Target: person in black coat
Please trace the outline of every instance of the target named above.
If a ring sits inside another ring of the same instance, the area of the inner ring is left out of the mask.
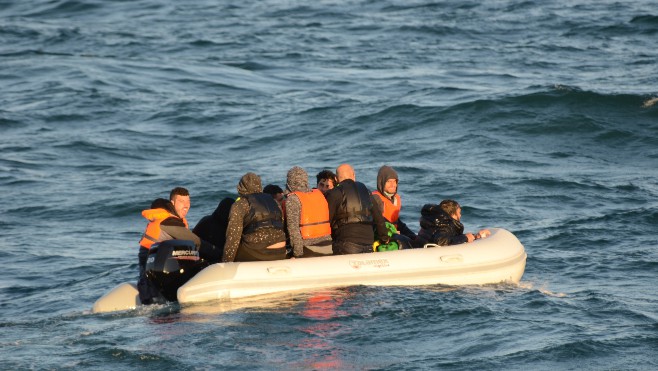
[[[492,233],[486,229],[480,230],[477,234],[469,233],[464,234],[464,226],[461,222],[461,206],[456,201],[447,199],[438,204],[425,204],[421,210],[420,226],[421,228],[418,233],[418,237],[426,243],[436,244],[442,246],[472,242],[477,239],[486,237]]]
[[[212,214],[204,216],[196,225],[192,231],[202,239],[207,241],[216,247],[212,252],[212,256],[207,256],[206,259],[213,263],[221,261],[224,246],[226,238],[226,231],[228,224],[228,220],[230,209],[235,201],[233,198],[227,197],[222,199]]]
[[[338,167],[336,173],[340,183],[325,194],[328,203],[333,242],[333,253],[337,255],[363,253],[372,252],[376,234],[380,242],[386,244],[390,241],[382,212],[373,200],[373,196],[364,184],[355,180],[354,170],[350,164],[343,164]]]

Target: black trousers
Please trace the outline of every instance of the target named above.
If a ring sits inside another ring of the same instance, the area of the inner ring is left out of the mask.
[[[340,255],[353,254],[373,252],[372,244],[367,245],[354,243],[347,241],[334,241],[333,245],[333,249],[334,255]]]
[[[141,303],[145,305],[154,304],[162,304],[166,302],[165,298],[161,294],[157,288],[150,282],[146,276],[145,267],[148,256],[149,250],[140,246],[138,255],[139,267],[139,276],[137,284],[137,287]]]

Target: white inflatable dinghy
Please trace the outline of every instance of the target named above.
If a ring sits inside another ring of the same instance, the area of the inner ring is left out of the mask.
[[[177,299],[182,304],[202,302],[213,300],[226,300],[280,292],[357,285],[401,286],[408,285],[479,285],[501,283],[519,283],[525,269],[526,254],[523,246],[513,234],[503,229],[491,229],[492,235],[467,244],[439,247],[426,246],[426,248],[370,253],[272,261],[221,263],[209,265],[177,290]],[[123,283],[95,302],[93,309],[94,313],[131,309],[138,305],[137,292],[133,284]]]

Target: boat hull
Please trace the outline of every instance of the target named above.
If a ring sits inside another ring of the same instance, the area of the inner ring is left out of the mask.
[[[101,313],[110,312],[133,309],[141,305],[137,288],[135,284],[131,283],[122,283],[111,290],[96,301],[92,308],[92,313]]]
[[[177,290],[178,301],[183,304],[217,300],[232,299],[281,292],[356,285],[397,286],[413,286],[438,284],[449,285],[479,285],[506,282],[518,284],[525,270],[526,254],[523,246],[513,234],[503,229],[493,229],[490,237],[472,243],[452,246],[360,254],[260,262],[224,263],[215,264],[206,268]]]
[[[453,286],[494,284],[503,282],[518,283],[524,273],[527,255],[523,246],[513,234],[503,229],[492,229],[492,235],[468,244],[407,250],[272,261],[221,263],[209,265],[177,290],[177,299],[181,304],[196,303],[214,300],[227,300],[283,292],[357,285],[392,286],[416,286],[440,284]],[[118,286],[96,301],[92,309],[93,313],[100,313],[134,309],[141,305],[135,284],[125,283]]]

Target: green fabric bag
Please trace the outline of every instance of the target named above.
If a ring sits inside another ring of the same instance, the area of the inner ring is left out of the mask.
[[[399,245],[397,241],[391,240],[389,240],[389,243],[385,244],[381,244],[381,241],[379,244],[375,243],[376,245],[376,251],[378,252],[389,251],[394,251],[399,249]],[[386,222],[386,227],[388,231],[388,236],[391,237],[396,234],[397,234],[397,230],[394,224],[390,223],[391,222]]]

